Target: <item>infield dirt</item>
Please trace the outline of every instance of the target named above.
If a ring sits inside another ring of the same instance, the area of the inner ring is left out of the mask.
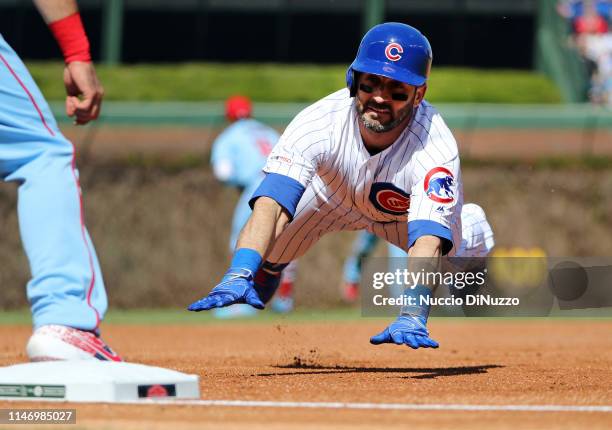
[[[161,326],[107,325],[104,329],[104,338],[129,361],[171,368],[200,375],[202,399],[389,403],[418,404],[512,405],[612,405],[612,320],[461,320],[438,318],[430,323],[431,335],[442,344],[439,350],[414,350],[393,345],[371,346],[367,339],[386,325],[386,320],[363,320],[327,323],[246,323]],[[452,428],[456,429],[555,428],[612,428],[612,413],[594,412],[401,411],[193,406],[73,405],[77,410],[77,428],[118,429],[199,428],[251,429],[354,428]],[[0,331],[0,365],[8,365],[26,361],[23,349],[30,332],[28,326],[1,326]],[[59,406],[46,404],[0,402],[0,408]]]

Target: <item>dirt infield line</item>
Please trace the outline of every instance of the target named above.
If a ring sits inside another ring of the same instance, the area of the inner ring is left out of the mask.
[[[481,405],[459,404],[423,404],[377,403],[329,402],[262,401],[242,400],[169,400],[160,400],[125,402],[120,402],[126,404],[149,405],[211,406],[230,407],[284,408],[329,409],[389,410],[468,411],[507,411],[530,412],[597,412],[612,413],[612,406],[606,405],[585,405],[581,406],[565,405]]]

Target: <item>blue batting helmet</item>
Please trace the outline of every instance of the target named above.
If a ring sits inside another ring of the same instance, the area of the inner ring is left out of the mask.
[[[346,76],[347,86],[350,90],[351,97],[356,94],[356,77],[355,72],[369,73],[383,76],[415,86],[420,86],[426,83],[431,66],[432,52],[429,42],[426,37],[413,27],[401,23],[389,22],[377,25],[369,30],[362,39],[355,59],[348,69]]]

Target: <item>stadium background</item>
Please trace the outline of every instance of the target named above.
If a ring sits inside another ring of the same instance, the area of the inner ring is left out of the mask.
[[[485,207],[500,247],[542,248],[549,255],[609,255],[610,243],[603,239],[612,227],[612,177],[609,160],[612,150],[612,117],[607,109],[573,101],[584,100],[586,83],[576,56],[565,45],[568,26],[554,11],[554,1],[434,1],[424,2],[376,1],[176,1],[172,2],[82,1],[81,6],[109,101],[98,123],[79,129],[72,127],[62,111],[61,63],[47,61],[58,58],[57,48],[29,1],[0,0],[0,26],[6,39],[25,58],[67,134],[77,144],[88,224],[100,255],[112,308],[182,307],[206,291],[223,272],[229,257],[225,245],[229,232],[229,221],[238,194],[215,183],[207,161],[212,140],[224,126],[221,100],[239,91],[255,98],[255,116],[280,130],[305,105],[342,86],[344,68],[352,59],[364,28],[383,19],[404,21],[421,28],[431,41],[435,55],[429,97],[440,109],[456,135],[462,153],[466,198]],[[305,257],[297,286],[297,306],[340,306],[337,286],[352,234],[328,236]],[[15,211],[15,186],[0,187],[0,212],[5,220],[0,228],[1,309],[16,309],[26,305],[23,287],[28,278],[27,265],[20,249]],[[298,79],[302,92],[289,99]],[[165,86],[171,89],[161,94],[146,90]],[[261,89],[264,74],[269,92]]]

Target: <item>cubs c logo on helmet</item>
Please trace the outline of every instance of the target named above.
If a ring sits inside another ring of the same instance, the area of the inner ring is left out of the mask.
[[[401,55],[404,51],[403,52],[403,47],[398,43],[392,42],[387,45],[385,49],[385,55],[387,59],[394,62],[400,60],[402,56]]]
[[[451,171],[443,167],[437,167],[430,170],[427,174],[424,181],[424,191],[430,199],[438,203],[450,203],[454,201],[454,192],[451,187],[454,185],[454,177]]]
[[[404,215],[407,213],[410,206],[410,195],[400,189],[389,183],[373,183],[371,187],[369,198],[373,205],[380,211],[393,215]]]

